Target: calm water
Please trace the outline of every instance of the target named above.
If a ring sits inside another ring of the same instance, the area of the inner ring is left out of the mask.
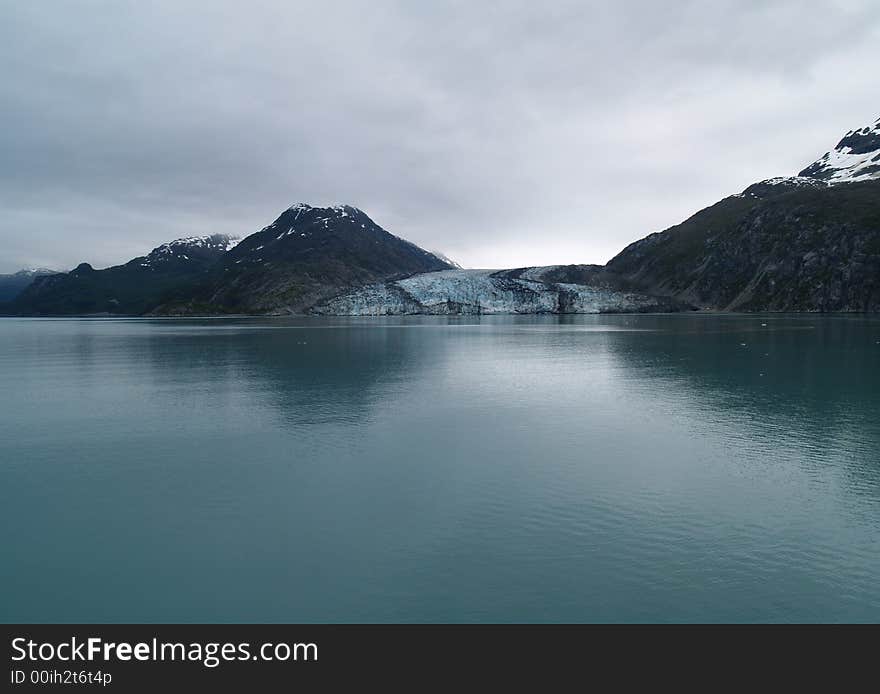
[[[370,319],[130,320],[0,320],[0,568],[0,621],[795,621],[828,620],[880,621],[880,320],[850,317],[699,315]]]

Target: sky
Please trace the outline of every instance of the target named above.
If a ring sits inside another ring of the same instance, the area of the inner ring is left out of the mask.
[[[84,260],[98,267],[122,263],[176,237],[220,233],[244,236],[259,230],[296,201],[318,205],[345,203],[360,207],[383,227],[430,250],[441,251],[465,266],[494,268],[567,263],[604,263],[630,242],[671,225],[758,180],[795,173],[827,151],[850,129],[870,124],[880,116],[880,4],[875,0],[715,0],[519,1],[296,1],[64,0],[38,2],[0,0],[0,273],[27,267],[71,268]]]

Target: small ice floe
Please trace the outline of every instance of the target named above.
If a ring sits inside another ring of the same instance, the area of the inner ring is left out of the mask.
[[[746,347],[747,345],[747,343],[740,343],[741,348],[742,347]]]

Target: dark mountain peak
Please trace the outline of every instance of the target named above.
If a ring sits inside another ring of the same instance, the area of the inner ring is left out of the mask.
[[[288,231],[292,234],[294,229],[304,230],[308,227],[319,227],[329,230],[338,229],[339,225],[346,226],[359,226],[364,229],[369,225],[379,228],[368,215],[358,208],[343,204],[325,207],[317,207],[304,203],[297,203],[286,210],[270,225],[262,231],[288,226]]]
[[[327,207],[317,207],[304,203],[298,203],[286,209],[272,224],[265,227],[260,231],[246,238],[241,245],[238,253],[265,248],[269,242],[273,245],[284,240],[296,240],[291,237],[297,236],[302,239],[307,239],[314,233],[338,232],[344,230],[369,229],[381,229],[368,215],[358,208],[347,205],[338,205]]]
[[[32,278],[38,276],[55,274],[59,274],[59,271],[46,268],[25,268],[13,273],[12,277],[27,278]]]
[[[12,274],[0,274],[0,304],[11,301],[15,298],[31,284],[37,279],[52,275],[59,274],[57,271],[41,268],[26,268],[18,271]]]
[[[644,293],[671,297],[699,307],[735,311],[827,311],[874,312],[880,309],[880,166],[870,164],[880,161],[880,152],[855,153],[876,130],[876,126],[851,132],[841,146],[799,176],[766,180],[699,212],[680,224],[631,244],[605,266]]]
[[[220,260],[215,273],[215,280],[196,297],[200,303],[210,304],[215,311],[260,313],[302,311],[319,301],[349,288],[423,272],[450,269],[450,264],[427,251],[386,231],[361,210],[348,204],[320,207],[300,202],[283,211],[273,223],[246,238]],[[170,304],[159,309],[166,312],[189,309]]]
[[[125,264],[97,270],[87,263],[82,263],[70,272],[35,278],[16,298],[14,308],[18,313],[39,315],[92,314],[141,314],[157,305],[180,288],[199,281],[238,240],[226,235],[216,234],[206,236],[181,238],[158,246],[145,256],[137,257]]]
[[[451,265],[427,251],[382,229],[360,209],[346,204],[319,208],[301,202],[283,211],[272,224],[240,241],[222,234],[182,238],[158,246],[149,253],[122,265],[96,271],[85,263],[70,273],[39,279],[15,299],[14,311],[23,314],[102,314],[283,313],[304,311],[319,301],[354,287],[430,271],[450,269]]]
[[[246,263],[298,260],[317,255],[327,255],[342,258],[351,254],[360,255],[366,248],[391,243],[413,255],[427,260],[427,269],[446,269],[452,265],[427,251],[384,230],[359,208],[343,204],[325,207],[317,207],[304,203],[297,203],[287,209],[271,224],[243,240],[230,255],[236,264]]]
[[[793,190],[805,188],[823,188],[829,185],[826,181],[802,176],[796,176],[794,177],[779,177],[770,179],[753,184],[735,197],[761,199],[781,194]]]
[[[841,140],[834,149],[800,172],[799,176],[825,181],[832,185],[880,178],[880,118],[872,124],[849,132]]]
[[[192,260],[211,260],[215,259],[238,244],[239,239],[225,234],[214,234],[212,235],[180,238],[154,248],[147,256],[131,261],[144,267],[161,265],[171,262],[184,262]]]
[[[339,204],[323,207],[317,206],[313,206],[307,203],[300,202],[290,206],[287,211],[300,212],[300,213],[311,212],[316,212],[343,217],[357,213],[364,214],[359,208],[345,204]]]
[[[853,154],[862,154],[880,150],[880,118],[872,125],[866,126],[862,128],[848,132],[837,145],[835,149],[840,150],[848,147]]]
[[[743,311],[880,311],[880,118],[871,125],[848,132],[833,150],[794,177],[775,178],[751,185],[744,192],[721,200],[680,224],[631,244],[608,263],[607,268],[646,293],[670,296],[703,308]]]

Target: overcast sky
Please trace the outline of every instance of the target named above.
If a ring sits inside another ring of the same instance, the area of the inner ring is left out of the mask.
[[[64,269],[86,260],[97,267],[124,262],[171,238],[220,232],[241,235],[258,231],[293,202],[347,203],[360,207],[385,229],[475,268],[606,261],[629,242],[674,223],[759,179],[795,173],[834,145],[846,131],[880,117],[880,4],[877,0],[745,1],[561,1],[357,2],[110,0],[104,2],[0,0],[0,206],[0,272],[33,265]]]

